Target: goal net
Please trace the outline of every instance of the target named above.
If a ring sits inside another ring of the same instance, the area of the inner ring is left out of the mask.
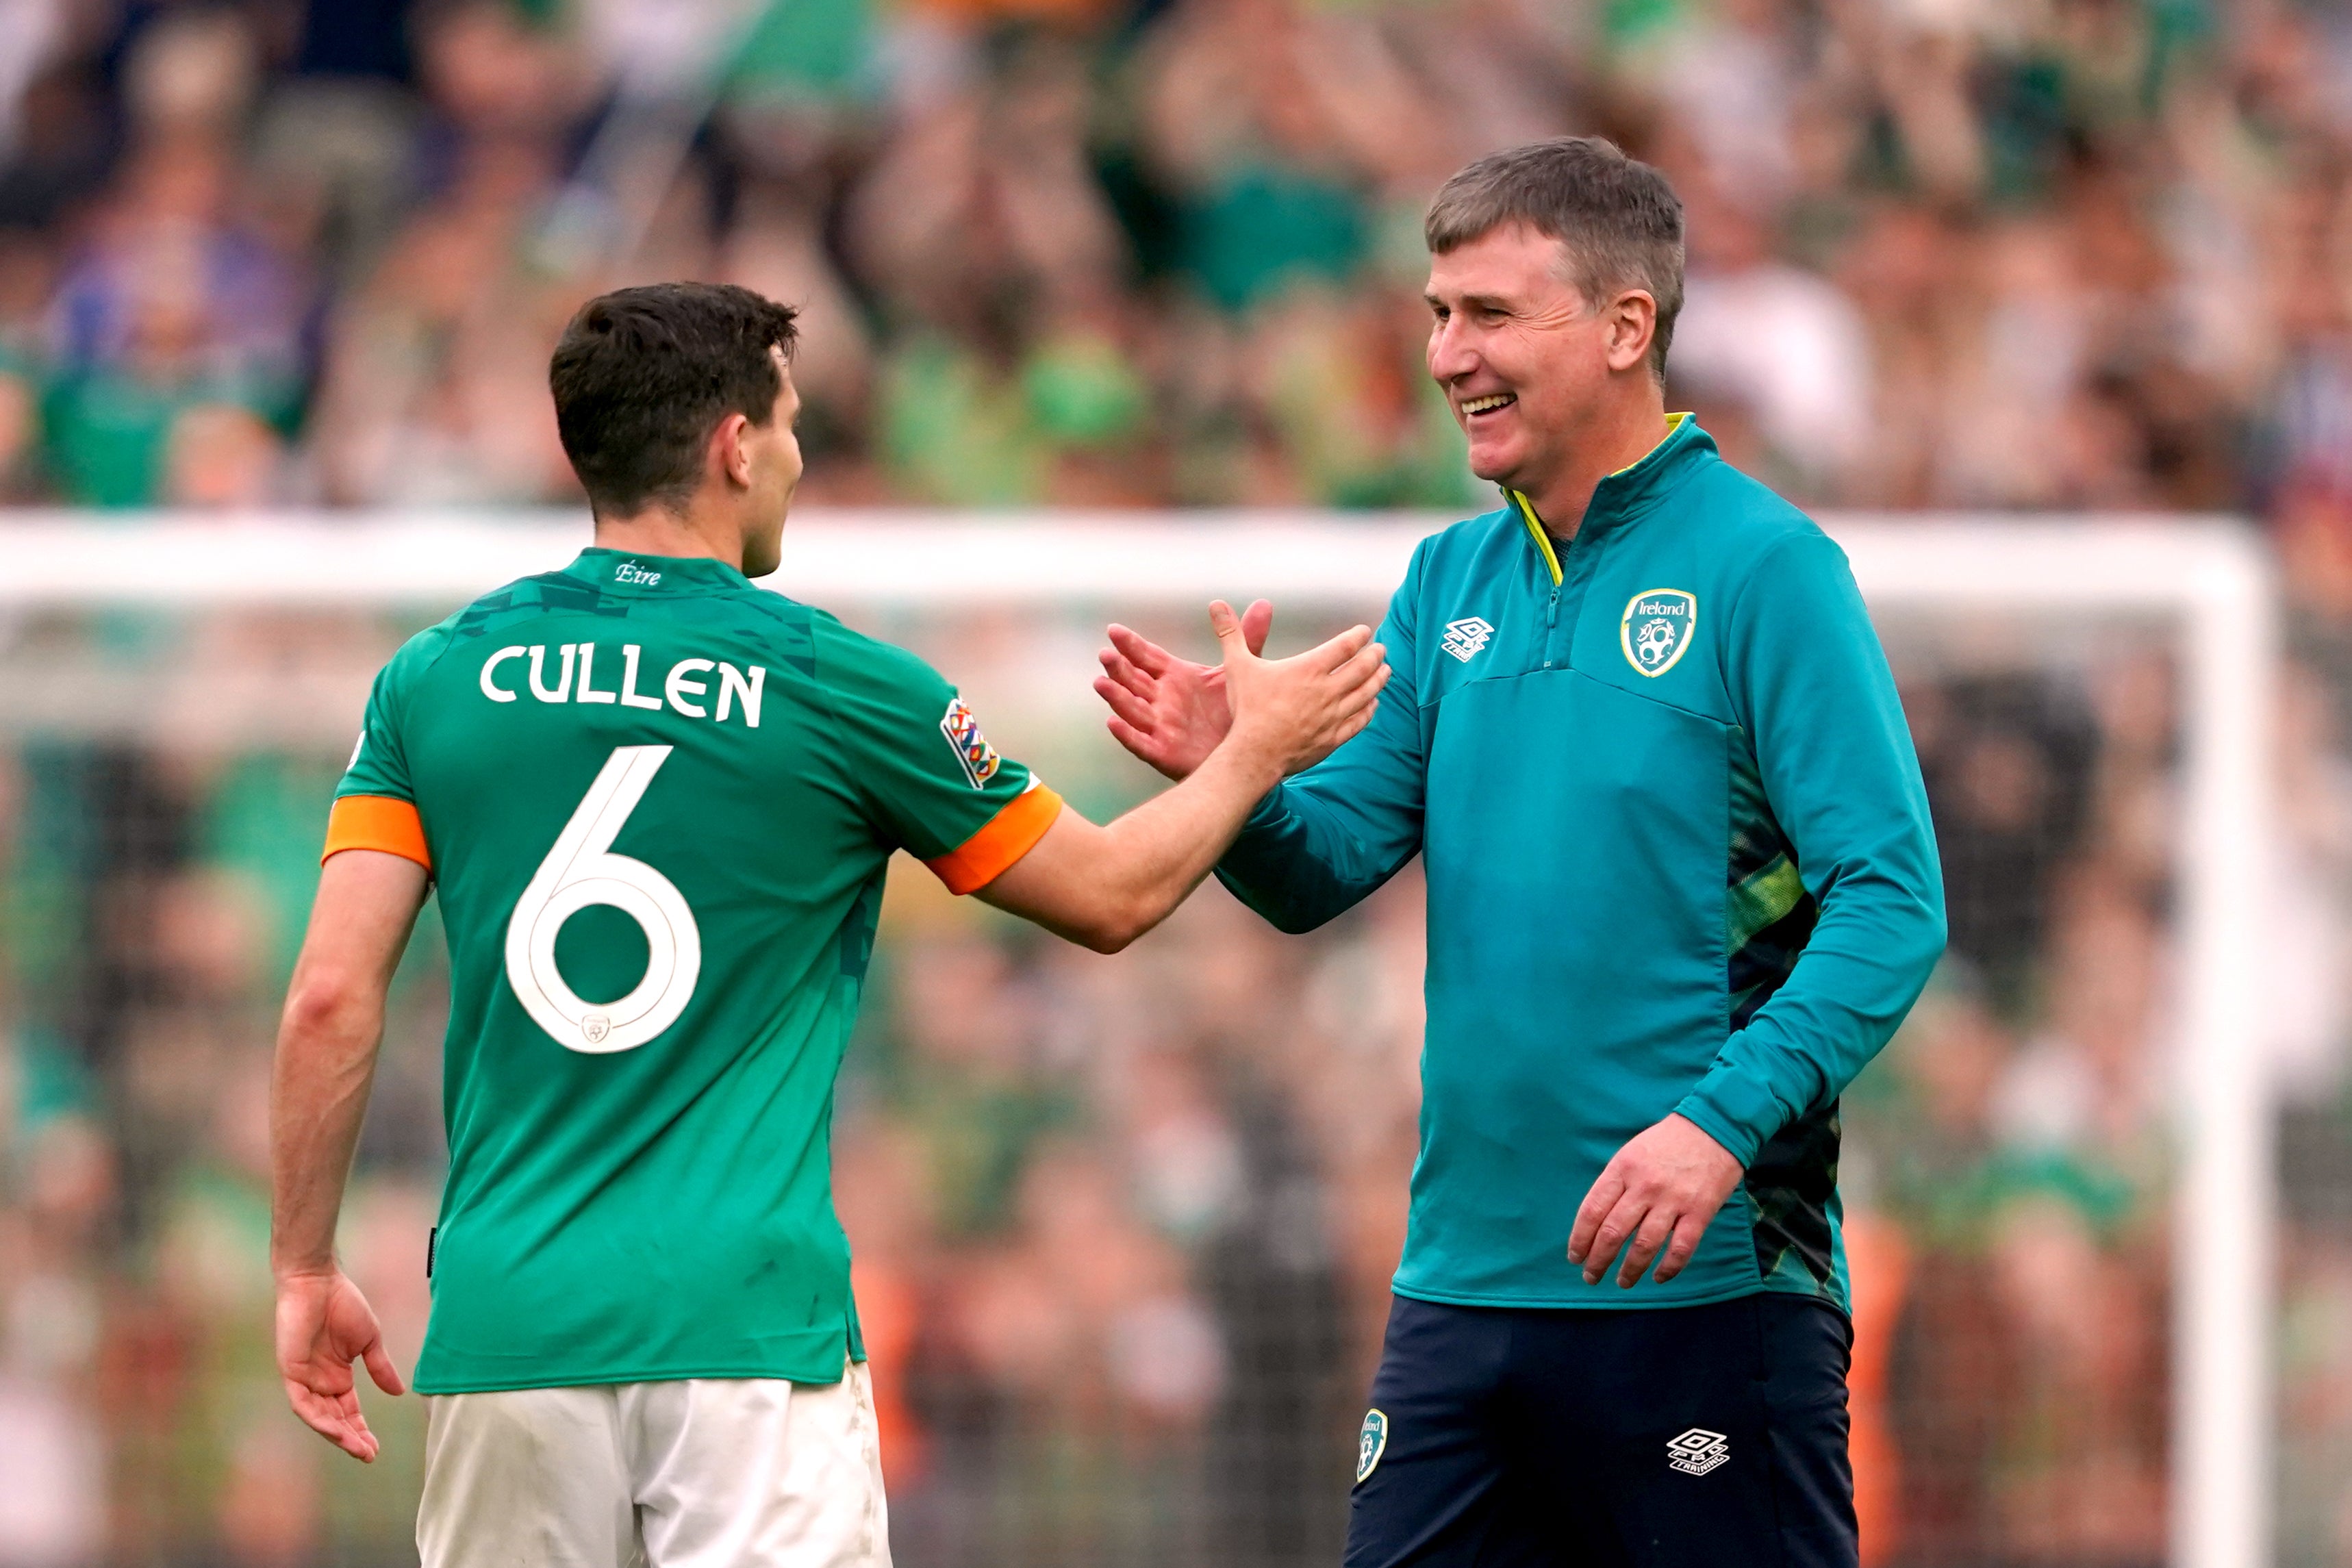
[[[2244,1568],[2273,1560],[2273,1154],[2264,1083],[2274,610],[2260,551],[2226,524],[1854,517],[1834,520],[1895,662],[1927,773],[1948,873],[1952,952],[1908,1026],[1846,1096],[1844,1188],[1856,1297],[1854,1451],[1867,1563],[2129,1563]],[[5,1373],[0,1374],[0,1561],[96,1562],[208,1549],[233,1560],[400,1561],[422,1464],[419,1402],[370,1400],[384,1460],[350,1468],[285,1414],[269,1359],[265,1099],[270,1018],[300,934],[324,814],[373,671],[404,636],[503,580],[562,563],[585,538],[570,516],[295,517],[121,528],[65,513],[15,523],[0,594],[0,816],[5,816],[6,1102]],[[1421,962],[1417,872],[1311,938],[1276,937],[1212,885],[1163,930],[1117,959],[1076,952],[938,889],[900,863],[836,1115],[836,1182],[876,1367],[898,1560],[910,1568],[1307,1564],[1337,1561],[1354,1442],[1399,1245],[1414,1140]],[[921,652],[960,682],[996,741],[1099,817],[1157,783],[1104,736],[1089,686],[1103,621],[1117,617],[1205,658],[1204,600],[1275,599],[1277,647],[1380,612],[1416,538],[1450,519],[1313,514],[968,516],[827,512],[794,521],[777,586]],[[343,1237],[347,1261],[412,1359],[428,1307],[422,1259],[442,1161],[437,1072],[446,971],[429,910],[401,976]]]

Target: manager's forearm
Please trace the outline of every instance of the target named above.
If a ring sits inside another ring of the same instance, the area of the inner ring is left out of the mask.
[[[1328,822],[1297,808],[1300,792],[1293,785],[1272,794],[1248,817],[1215,868],[1219,880],[1242,902],[1278,930],[1293,935],[1313,931],[1357,904],[1392,874],[1394,865],[1365,864],[1364,858],[1351,853],[1357,847]]]
[[[1946,931],[1939,888],[1923,877],[1907,888],[1884,877],[1858,878],[1827,903],[1805,949],[1784,984],[1739,1033],[1731,1036],[1698,1087],[1675,1109],[1746,1163],[1790,1121],[1834,1100],[1890,1038],[1926,984],[1944,948]]]
[[[314,1272],[332,1267],[334,1237],[340,1208],[364,1115],[382,1035],[383,1013],[381,998],[298,973],[282,1021],[274,1068],[271,1102],[272,1194],[271,1262],[278,1275]]]

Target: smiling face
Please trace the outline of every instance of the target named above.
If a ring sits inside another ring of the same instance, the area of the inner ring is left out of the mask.
[[[1471,468],[1479,478],[1524,491],[1538,491],[1600,419],[1624,377],[1649,374],[1645,362],[1654,321],[1655,302],[1646,290],[1629,289],[1592,301],[1571,279],[1562,244],[1524,224],[1508,224],[1433,257],[1425,295],[1433,318],[1426,362],[1468,438]]]

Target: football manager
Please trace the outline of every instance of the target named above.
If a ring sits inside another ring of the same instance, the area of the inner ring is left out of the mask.
[[[1422,1142],[1391,1314],[1360,1446],[1347,1565],[1854,1565],[1859,1555],[1847,1445],[1848,1294],[1836,1184],[1840,1092],[1896,1029],[1944,947],[1943,892],[1923,786],[1891,674],[1841,550],[1801,512],[1727,463],[1691,416],[1665,413],[1662,374],[1683,288],[1683,208],[1664,176],[1599,139],[1560,139],[1488,155],[1449,179],[1427,212],[1429,368],[1466,434],[1472,469],[1502,488],[1503,506],[1422,542],[1379,631],[1396,674],[1364,732],[1264,797],[1217,871],[1235,895],[1284,931],[1307,931],[1348,910],[1421,854],[1429,891]],[[1203,759],[1228,722],[1221,678],[1116,626],[1099,685],[1123,744],[1179,778]],[[1272,609],[1258,604],[1244,635],[1262,639]]]

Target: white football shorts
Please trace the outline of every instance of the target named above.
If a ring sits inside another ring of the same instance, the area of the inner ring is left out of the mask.
[[[886,1507],[868,1367],[856,1362],[836,1385],[773,1380],[688,1380],[429,1396],[425,1475],[416,1535],[424,1568],[889,1568]]]

